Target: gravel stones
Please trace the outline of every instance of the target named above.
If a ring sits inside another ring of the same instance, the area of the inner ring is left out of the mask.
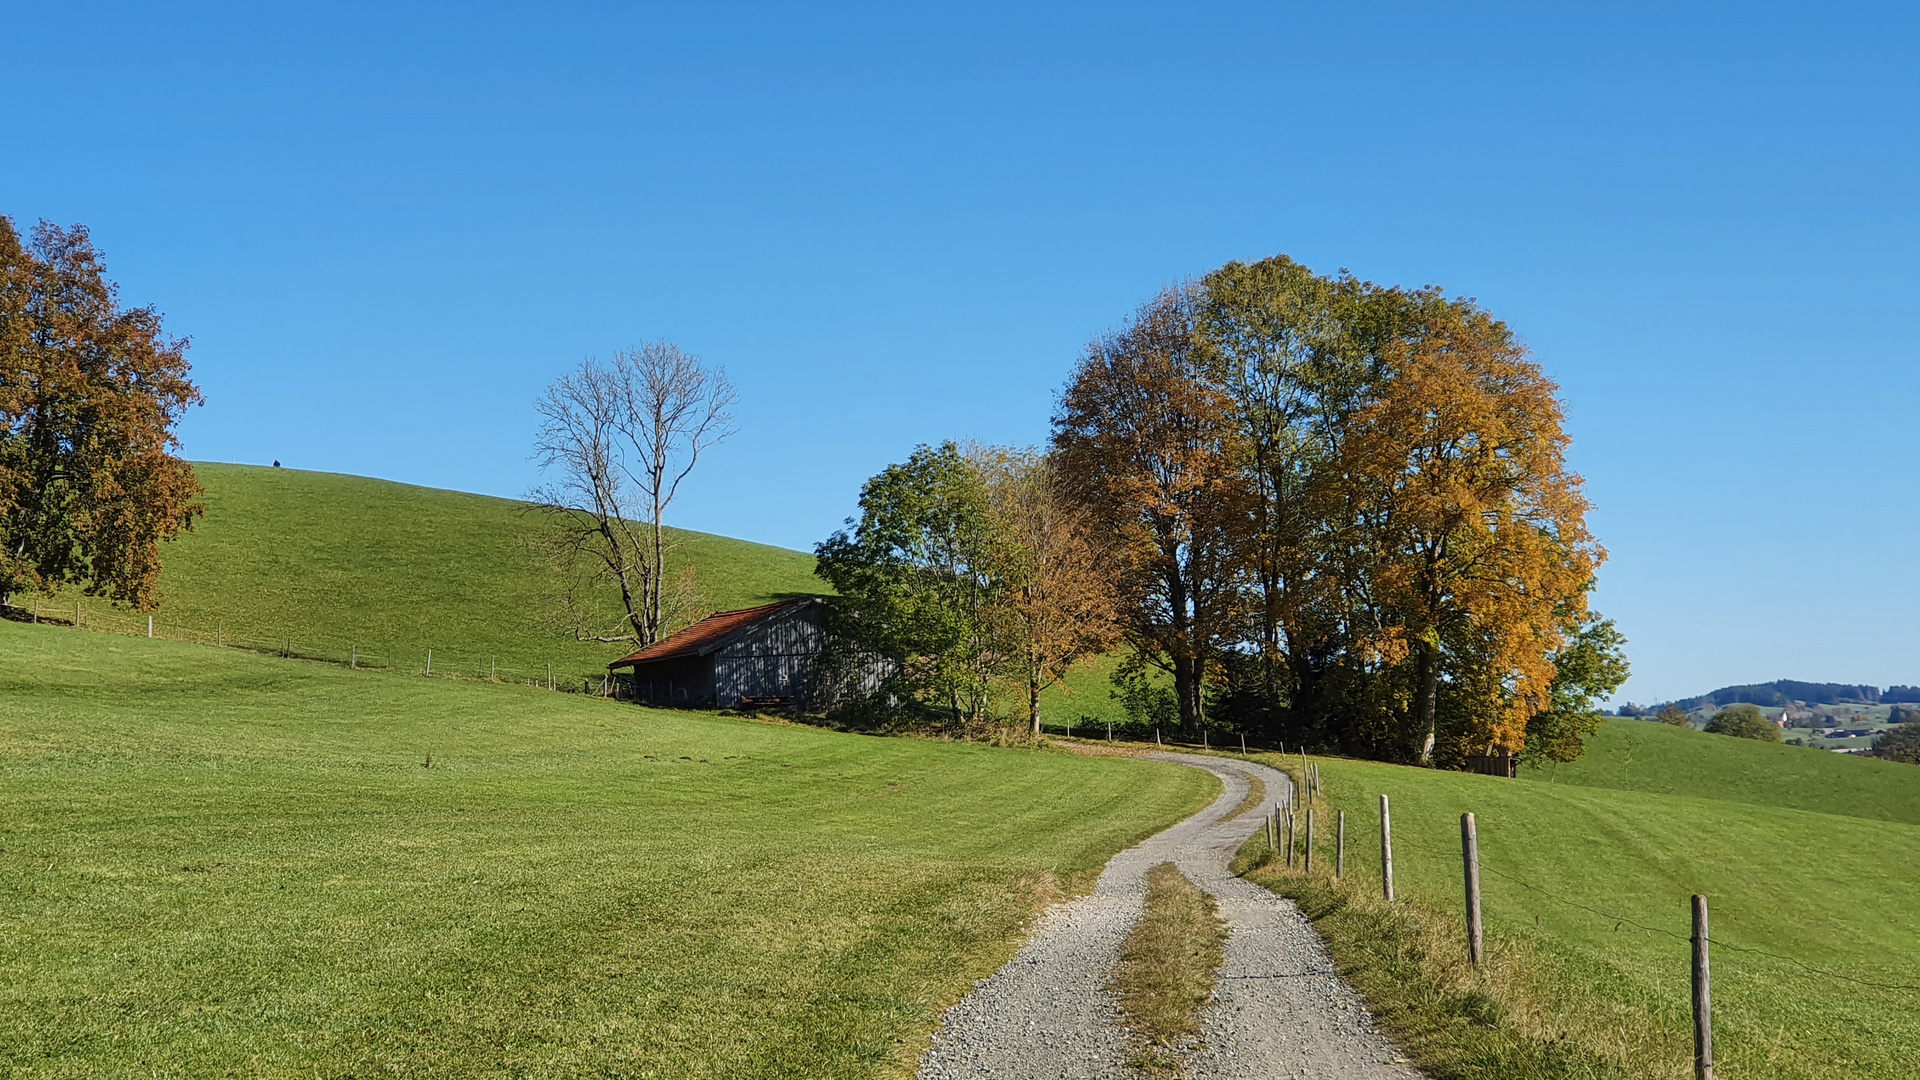
[[[1108,864],[1091,895],[1050,908],[1018,955],[949,1011],[919,1065],[919,1080],[1131,1080],[1116,998],[1106,989],[1125,937],[1144,909],[1145,872],[1172,860],[1193,883],[1215,896],[1231,930],[1214,1002],[1202,1014],[1204,1045],[1189,1062],[1195,1078],[1312,1076],[1318,1080],[1412,1080],[1420,1075],[1400,1062],[1401,1054],[1376,1031],[1358,997],[1339,980],[1316,934],[1291,903],[1228,873],[1227,865],[1291,783],[1275,769],[1229,759],[1163,753],[1149,756],[1207,769],[1221,778],[1227,790],[1207,809],[1118,855]],[[1260,775],[1268,796],[1263,806],[1231,822],[1222,820],[1246,796],[1249,775]]]

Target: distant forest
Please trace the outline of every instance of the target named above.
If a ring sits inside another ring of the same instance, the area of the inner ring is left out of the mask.
[[[1703,695],[1673,702],[1681,708],[1690,711],[1711,706],[1716,708],[1738,703],[1749,703],[1762,706],[1785,706],[1797,701],[1812,705],[1861,704],[1920,702],[1920,687],[1900,685],[1891,686],[1884,691],[1870,685],[1806,682],[1794,680],[1777,680],[1770,683],[1724,687]],[[1620,709],[1620,715],[1639,715],[1652,710],[1627,704]]]

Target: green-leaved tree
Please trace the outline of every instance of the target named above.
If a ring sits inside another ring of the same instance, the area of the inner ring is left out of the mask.
[[[1742,703],[1730,706],[1717,712],[1706,724],[1706,732],[1762,741],[1783,742],[1779,727],[1766,717],[1759,707],[1751,704]]]
[[[1007,602],[1010,562],[982,472],[950,441],[937,447],[920,446],[905,463],[891,465],[863,485],[859,518],[816,547],[817,573],[837,590],[833,631],[843,647],[889,658],[892,670],[882,695],[943,712],[959,727],[979,726],[989,718],[993,678],[1009,667],[1018,650]]]

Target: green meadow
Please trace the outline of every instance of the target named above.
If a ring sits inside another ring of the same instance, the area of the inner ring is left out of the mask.
[[[1041,903],[1089,883],[1111,853],[1205,805],[1218,785],[1198,771],[1133,760],[849,734],[720,716],[652,711],[587,696],[367,671],[173,642],[0,622],[0,1075],[26,1077],[136,1076],[847,1077],[907,1075],[940,1011],[1010,956]]]
[[[191,531],[163,548],[162,603],[155,622],[158,635],[347,662],[357,652],[362,663],[423,670],[430,649],[437,674],[544,680],[546,664],[567,687],[604,673],[606,663],[626,651],[619,645],[576,641],[554,622],[559,579],[527,545],[542,527],[540,516],[521,502],[345,475],[196,462],[207,511]],[[712,535],[674,530],[676,565],[692,566],[705,608],[724,611],[823,590],[809,554]],[[86,626],[144,634],[146,617],[85,600]],[[71,621],[76,596],[71,591],[40,599],[45,615]],[[589,601],[609,621],[619,613],[617,596],[603,589]]]
[[[1620,720],[1606,723],[1586,759],[1509,780],[1335,759],[1322,762],[1328,805],[1348,814],[1347,875],[1354,887],[1376,896],[1380,874],[1378,798],[1385,792],[1392,806],[1398,896],[1462,926],[1460,814],[1475,812],[1482,860],[1485,919],[1494,945],[1533,959],[1557,1008],[1648,1024],[1626,1072],[1600,1067],[1607,1055],[1568,1045],[1536,1075],[1690,1076],[1689,896],[1707,894],[1712,914],[1716,1054],[1722,1079],[1913,1077],[1920,1038],[1920,769]],[[1424,1045],[1434,1076],[1497,1077],[1503,1057],[1460,1025],[1437,1031],[1433,1010],[1455,1007],[1390,983],[1383,949],[1361,920],[1340,921],[1343,901],[1320,894],[1311,903],[1343,964],[1415,1046]],[[1319,866],[1328,869],[1332,852],[1323,817]],[[1508,1022],[1496,1010],[1478,1020],[1496,1028]],[[1625,1036],[1589,1031],[1596,1044]]]

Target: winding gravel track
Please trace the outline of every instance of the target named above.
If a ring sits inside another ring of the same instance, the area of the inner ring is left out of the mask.
[[[1146,870],[1168,860],[1215,899],[1231,930],[1214,1002],[1202,1014],[1204,1047],[1188,1062],[1195,1079],[1300,1077],[1315,1080],[1416,1080],[1419,1076],[1375,1029],[1356,995],[1339,980],[1315,932],[1290,902],[1230,874],[1227,868],[1234,854],[1262,825],[1263,816],[1292,785],[1284,774],[1264,766],[1221,758],[1161,753],[1148,756],[1210,770],[1223,781],[1226,790],[1211,807],[1112,858],[1090,896],[1050,908],[1017,956],[949,1011],[918,1067],[919,1080],[1133,1080],[1138,1075],[1128,1067],[1117,1002],[1106,987],[1126,936],[1144,909]],[[1257,775],[1266,786],[1266,800],[1256,811],[1225,821],[1248,792],[1248,775]]]

